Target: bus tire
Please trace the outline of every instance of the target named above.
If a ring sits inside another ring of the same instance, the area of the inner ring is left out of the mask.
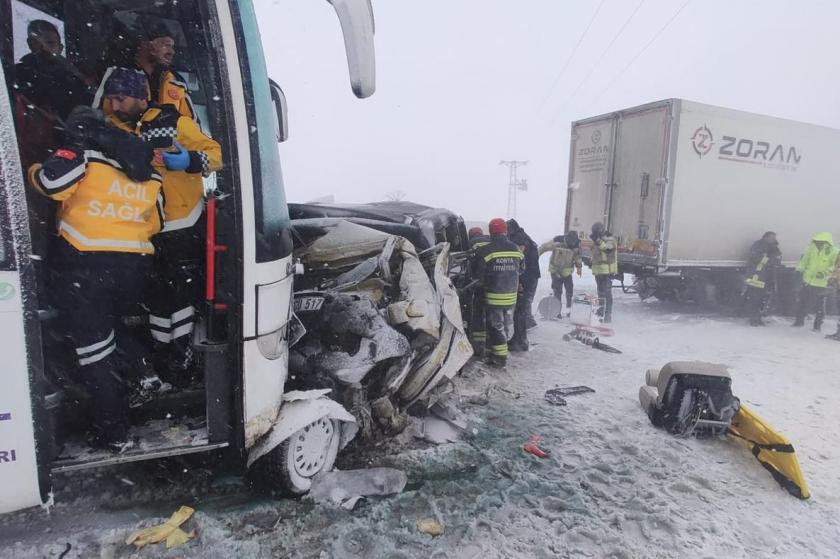
[[[337,456],[341,434],[340,422],[324,416],[296,432],[261,459],[261,478],[272,487],[290,496],[302,496],[310,490],[313,477],[322,472],[327,472],[333,469]]]

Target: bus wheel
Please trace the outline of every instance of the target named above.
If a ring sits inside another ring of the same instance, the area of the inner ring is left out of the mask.
[[[296,496],[303,495],[309,491],[312,479],[316,474],[333,470],[340,441],[340,422],[325,417],[317,420],[296,432],[263,458],[263,472],[268,482],[273,486],[289,494]]]

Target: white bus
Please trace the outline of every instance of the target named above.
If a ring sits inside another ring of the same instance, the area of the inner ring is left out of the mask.
[[[286,106],[282,92],[268,77],[252,0],[0,0],[0,55],[4,72],[0,79],[0,325],[3,364],[0,397],[0,513],[50,502],[52,473],[200,452],[222,451],[244,469],[260,458],[271,478],[297,494],[307,490],[311,476],[331,467],[352,416],[320,391],[283,394],[288,372],[288,340],[295,266],[277,142],[286,137]],[[44,216],[44,203],[28,192],[23,165],[34,141],[47,141],[51,132],[25,120],[30,105],[15,88],[15,65],[26,52],[26,27],[33,18],[52,22],[60,32],[67,63],[92,86],[101,73],[102,55],[122,37],[121,31],[147,19],[164,25],[176,35],[177,52],[173,68],[187,81],[202,127],[223,146],[223,170],[216,174],[212,188],[219,193],[207,206],[209,256],[205,274],[207,302],[193,343],[201,358],[201,383],[137,420],[138,448],[121,454],[91,448],[73,429],[73,419],[83,398],[63,390],[64,398],[55,396],[55,370],[61,371],[59,351],[50,347],[55,320],[43,277],[50,268],[48,245],[54,229]],[[344,35],[352,88],[357,97],[365,98],[374,92],[373,18],[369,0],[330,0],[338,15]]]

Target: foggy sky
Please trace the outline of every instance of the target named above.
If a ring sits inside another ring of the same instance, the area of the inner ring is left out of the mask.
[[[359,101],[351,94],[339,22],[325,0],[255,0],[270,75],[284,88],[289,104],[290,138],[281,148],[289,201],[304,201],[331,194],[340,202],[383,201],[389,191],[403,190],[409,200],[454,210],[469,220],[483,220],[506,214],[508,169],[497,164],[502,159],[530,159],[522,174],[529,182],[529,191],[519,195],[518,219],[538,242],[563,230],[571,121],[668,97],[674,97],[840,128],[838,70],[840,2],[829,0],[691,0],[653,44],[628,68],[628,64],[679,9],[684,0],[640,0],[606,0],[565,72],[559,75],[600,0],[372,0],[376,20],[377,92],[372,98]],[[626,28],[609,50],[605,50],[626,22]]]

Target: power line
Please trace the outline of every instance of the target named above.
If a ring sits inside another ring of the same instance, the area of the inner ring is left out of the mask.
[[[690,2],[692,0],[686,0],[673,15],[654,35],[649,42],[645,44],[643,48],[639,51],[636,54],[628,63],[602,90],[592,102],[593,103],[600,99],[626,72],[635,62],[659,37],[673,22]]]
[[[568,97],[552,119],[551,122],[553,123],[559,115],[561,110],[575,97],[585,83],[598,67],[612,47],[620,37],[626,29],[640,9],[646,0],[640,0],[639,4],[625,21],[617,33],[613,38],[587,73],[569,97]]]
[[[538,112],[539,113],[543,110],[544,106],[551,97],[554,89],[569,66],[583,41],[593,24],[597,16],[606,0],[601,0],[583,32],[580,36],[571,53],[550,86],[546,95],[540,105]]]

